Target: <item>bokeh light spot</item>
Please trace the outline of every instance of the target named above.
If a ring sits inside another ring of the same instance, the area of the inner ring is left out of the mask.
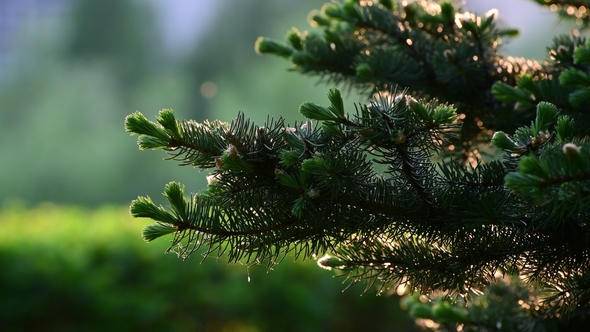
[[[202,96],[208,99],[213,98],[217,93],[217,85],[214,83],[210,81],[205,81],[200,87],[200,92]]]

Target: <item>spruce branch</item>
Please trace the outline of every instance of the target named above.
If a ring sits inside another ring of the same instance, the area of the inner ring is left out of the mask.
[[[373,213],[396,213],[405,218],[416,215],[419,207],[404,208],[394,205],[378,195],[384,194],[375,188],[375,184],[382,181],[367,158],[367,152],[386,161],[399,154],[403,172],[397,175],[399,183],[410,183],[424,196],[424,183],[427,172],[433,175],[433,169],[428,160],[431,154],[420,151],[430,146],[452,127],[455,119],[452,110],[446,107],[422,114],[422,122],[410,120],[419,117],[417,112],[412,112],[403,98],[383,100],[358,108],[359,112],[352,121],[344,112],[341,96],[337,89],[328,94],[332,104],[328,107],[307,103],[301,109],[313,119],[322,119],[329,122],[339,121],[345,136],[335,136],[319,127],[315,130],[309,121],[299,128],[284,127],[283,121],[270,121],[262,127],[252,125],[240,115],[227,127],[213,128],[210,123],[199,124],[192,122],[158,118],[158,123],[147,122],[143,116],[137,113],[127,119],[127,128],[134,134],[141,134],[140,141],[159,139],[161,144],[154,149],[175,150],[179,141],[201,142],[196,138],[183,138],[180,128],[205,128],[200,132],[208,136],[207,142],[215,142],[216,153],[202,152],[214,150],[193,144],[183,144],[198,152],[187,152],[184,159],[199,160],[201,167],[207,165],[213,168],[214,178],[206,194],[198,194],[188,201],[181,199],[182,191],[178,185],[170,184],[164,193],[173,207],[172,213],[158,208],[147,198],[139,198],[132,206],[132,214],[138,217],[154,216],[158,226],[149,230],[149,239],[155,238],[158,230],[167,234],[175,226],[181,235],[173,241],[176,245],[186,238],[187,229],[221,238],[207,241],[214,243],[232,236],[246,236],[273,233],[273,241],[280,243],[286,238],[296,242],[308,241],[305,221],[310,213],[324,213],[329,221],[345,210],[359,219],[349,225],[338,223],[330,227],[322,226],[322,232],[328,237],[337,237],[358,232],[358,225],[372,219],[383,221],[383,217],[376,218]],[[370,131],[377,132],[377,127],[390,126],[393,118],[398,127],[397,133],[407,131],[413,134],[402,139],[397,135],[386,135],[389,142],[377,147],[374,136],[364,134]],[[290,202],[291,210],[281,209],[279,214],[269,215],[284,202]],[[235,215],[235,206],[245,206],[250,213]],[[216,142],[228,143],[228,149],[221,151],[222,145]],[[136,119],[140,119],[143,127],[135,125]],[[324,117],[330,109],[334,117]],[[259,218],[266,222],[261,223],[253,222]],[[165,117],[170,117],[171,112],[165,111]],[[285,188],[280,194],[275,191]],[[160,136],[149,136],[150,132]],[[425,165],[415,167],[415,163]]]
[[[132,216],[155,220],[143,233],[147,241],[171,234],[171,248],[184,258],[203,246],[207,255],[226,255],[231,262],[274,265],[292,251],[297,258],[317,258],[321,267],[337,270],[353,284],[364,281],[382,291],[398,287],[430,294],[441,290],[446,298],[433,304],[413,303],[411,314],[439,322],[442,326],[492,330],[500,324],[515,329],[533,328],[537,323],[552,324],[557,317],[585,317],[589,303],[590,226],[590,144],[587,138],[590,126],[590,45],[579,35],[557,37],[548,49],[548,58],[542,62],[499,55],[499,39],[513,36],[515,31],[501,27],[494,11],[481,16],[466,12],[450,2],[349,1],[331,2],[309,16],[323,34],[290,30],[284,43],[260,37],[256,50],[288,58],[296,71],[372,92],[372,98],[348,113],[338,89],[328,91],[329,106],[304,101],[298,109],[305,119],[291,126],[282,119],[269,119],[261,126],[251,123],[241,112],[231,124],[176,119],[171,109],[160,112],[154,123],[137,111],[126,118],[127,131],[137,136],[140,149],[164,150],[172,160],[209,171],[207,190],[185,197],[183,185],[171,182],[164,191],[169,207],[156,206],[149,197],[139,197],[131,206]],[[494,146],[501,158],[482,159],[480,151]],[[561,8],[582,11],[583,2],[567,1]],[[501,295],[513,302],[503,309],[498,305]],[[481,313],[484,305],[496,310],[487,316]]]
[[[500,40],[515,37],[515,30],[503,28],[495,10],[480,16],[467,12],[449,2],[396,2],[378,3],[359,1],[343,1],[328,4],[311,15],[312,25],[317,25],[323,32],[324,36],[311,32],[290,31],[285,43],[260,37],[259,43],[284,47],[293,50],[290,54],[279,54],[292,62],[295,71],[320,77],[325,80],[348,85],[367,91],[377,88],[384,91],[396,86],[408,87],[408,93],[417,98],[436,99],[454,104],[464,123],[461,134],[454,141],[454,146],[463,147],[454,151],[464,154],[464,158],[477,157],[478,144],[487,141],[494,131],[514,131],[534,118],[531,112],[539,102],[546,101],[556,105],[562,113],[571,116],[582,125],[590,122],[588,116],[580,111],[582,104],[590,95],[586,88],[575,89],[552,79],[571,65],[580,71],[583,59],[585,39],[579,36],[557,37],[549,51],[548,61],[543,62],[501,55],[498,50]],[[278,53],[258,47],[260,53]]]
[[[445,152],[441,147],[456,129],[457,119],[452,108],[435,102],[424,104],[403,93],[395,97],[382,94],[367,105],[357,105],[356,116],[343,114],[340,94],[334,90],[329,92],[330,106],[305,103],[300,109],[319,125],[313,125],[309,120],[299,127],[285,127],[282,120],[268,122],[262,127],[253,125],[240,114],[227,129],[205,132],[220,135],[214,141],[231,142],[221,156],[208,155],[214,178],[207,191],[185,200],[182,188],[177,184],[168,185],[165,192],[172,210],[157,207],[147,198],[140,198],[132,204],[132,214],[137,217],[149,217],[157,222],[143,233],[148,240],[174,232],[173,246],[185,257],[203,245],[209,248],[206,253],[228,254],[230,261],[277,263],[285,253],[294,250],[297,256],[308,258],[330,251],[337,255],[338,267],[353,280],[366,279],[370,284],[379,279],[385,289],[403,282],[415,285],[419,291],[445,290],[459,293],[480,288],[492,281],[497,271],[526,274],[536,280],[551,280],[555,268],[573,267],[566,261],[556,262],[553,256],[530,256],[531,251],[561,247],[560,238],[570,234],[570,228],[548,235],[547,225],[539,221],[551,216],[547,208],[523,209],[530,197],[535,198],[548,183],[540,181],[535,188],[528,179],[527,187],[512,180],[527,176],[543,180],[542,173],[550,169],[542,164],[531,164],[538,156],[546,163],[556,156],[556,135],[547,133],[557,117],[556,107],[549,104],[539,103],[536,118],[529,127],[519,128],[514,139],[531,148],[532,155],[521,157],[517,172],[511,172],[500,162],[471,166],[456,162],[432,162],[433,154]],[[554,183],[562,190],[554,194],[563,204],[563,211],[570,211],[571,226],[583,227],[575,221],[585,212],[582,203],[572,210],[563,190],[573,190],[562,181]],[[146,131],[137,126],[127,125],[135,134],[171,132],[186,125],[186,121],[159,121],[161,130]],[[561,163],[579,158],[580,149],[572,152],[561,152]],[[326,123],[340,125],[341,133],[324,130]],[[374,167],[379,163],[389,165],[384,174],[379,174]],[[572,191],[583,195],[586,178],[582,174],[580,188]],[[581,170],[588,165],[585,156],[581,158],[576,167]],[[145,128],[159,127],[153,122]],[[565,174],[560,179],[570,180]],[[506,175],[506,188],[502,179]]]
[[[138,139],[138,144],[141,150],[154,149],[158,149],[166,151],[170,155],[170,159],[180,161],[182,165],[191,165],[201,168],[208,168],[214,165],[213,156],[219,156],[224,147],[224,143],[222,137],[218,132],[224,127],[219,121],[199,123],[192,121],[177,122],[171,110],[162,110],[157,117],[157,123],[149,121],[143,114],[136,112],[128,116],[125,120],[126,131],[134,135],[140,135]]]

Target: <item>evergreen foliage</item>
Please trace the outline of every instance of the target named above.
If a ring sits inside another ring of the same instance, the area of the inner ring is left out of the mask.
[[[146,196],[131,203],[132,216],[152,218],[157,222],[143,231],[147,241],[172,233],[172,249],[184,257],[205,246],[207,255],[227,254],[231,262],[275,265],[291,250],[300,258],[318,258],[319,266],[340,271],[353,284],[362,280],[382,291],[396,286],[427,295],[441,290],[445,296],[431,308],[415,301],[410,313],[447,327],[477,330],[548,330],[569,327],[586,319],[590,297],[589,215],[590,147],[585,137],[589,134],[589,45],[579,32],[554,39],[545,62],[504,56],[497,51],[502,39],[514,36],[516,31],[501,27],[493,10],[481,17],[464,11],[451,1],[376,2],[351,0],[329,3],[309,16],[322,33],[290,31],[284,43],[260,37],[256,45],[258,52],[274,54],[291,60],[295,71],[373,94],[368,103],[356,105],[356,110],[345,110],[339,89],[330,89],[327,106],[305,101],[298,110],[306,119],[292,126],[271,118],[262,126],[250,123],[242,113],[230,124],[177,119],[171,110],[162,110],[154,123],[137,111],[125,119],[128,132],[139,135],[140,149],[164,149],[178,163],[209,171],[209,188],[187,198],[181,184],[171,182],[164,191],[170,207],[157,206]],[[512,321],[495,324],[485,320],[513,307]],[[576,11],[561,3],[563,13],[584,19],[585,7],[573,1]],[[490,313],[481,315],[481,307],[489,308]],[[503,284],[494,282],[514,275]]]

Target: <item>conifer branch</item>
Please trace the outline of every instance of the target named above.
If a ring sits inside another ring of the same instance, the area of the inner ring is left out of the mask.
[[[183,186],[173,183],[167,185],[164,194],[170,207],[157,206],[147,197],[139,197],[131,206],[132,216],[152,218],[155,222],[143,231],[147,241],[172,234],[172,249],[185,258],[203,245],[206,255],[226,255],[231,262],[274,265],[290,251],[299,259],[331,254],[318,259],[318,265],[340,271],[353,284],[363,280],[381,290],[402,286],[419,292],[443,291],[449,297],[432,305],[413,303],[412,315],[452,326],[494,327],[499,322],[517,331],[571,312],[572,317],[586,317],[590,303],[590,211],[590,131],[590,46],[582,36],[556,37],[545,62],[501,56],[497,40],[515,35],[515,30],[500,28],[495,11],[479,17],[447,2],[348,1],[332,2],[310,16],[323,32],[322,36],[291,29],[284,43],[262,38],[257,41],[257,50],[290,59],[295,70],[376,93],[366,104],[356,104],[353,115],[346,112],[339,89],[328,91],[329,106],[304,101],[299,110],[305,120],[291,127],[278,118],[258,127],[240,113],[231,124],[177,120],[169,109],[161,112],[153,123],[137,112],[126,118],[127,131],[138,136],[139,148],[163,150],[174,160],[210,171],[208,188],[185,199]],[[501,294],[511,299],[507,314],[494,300]],[[478,300],[496,310],[489,315],[478,313]],[[484,162],[482,150],[492,151],[489,142],[495,149]],[[569,0],[567,4],[580,12],[579,2]],[[495,283],[509,276],[519,281]],[[450,303],[466,303],[463,308]],[[503,321],[505,315],[515,321]]]

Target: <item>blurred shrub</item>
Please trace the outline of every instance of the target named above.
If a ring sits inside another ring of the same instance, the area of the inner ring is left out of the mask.
[[[262,267],[231,266],[210,258],[200,264],[198,255],[184,262],[172,254],[164,255],[167,244],[164,240],[147,246],[140,238],[141,221],[129,219],[126,207],[106,207],[96,210],[48,205],[27,209],[13,205],[0,211],[0,331],[117,331],[146,329],[153,331],[408,331],[414,326],[405,313],[400,311],[398,297],[377,297],[372,290],[360,297],[363,286],[359,285],[345,292],[340,279],[330,278],[330,272],[319,269],[314,262],[290,263],[291,258],[269,273]]]

